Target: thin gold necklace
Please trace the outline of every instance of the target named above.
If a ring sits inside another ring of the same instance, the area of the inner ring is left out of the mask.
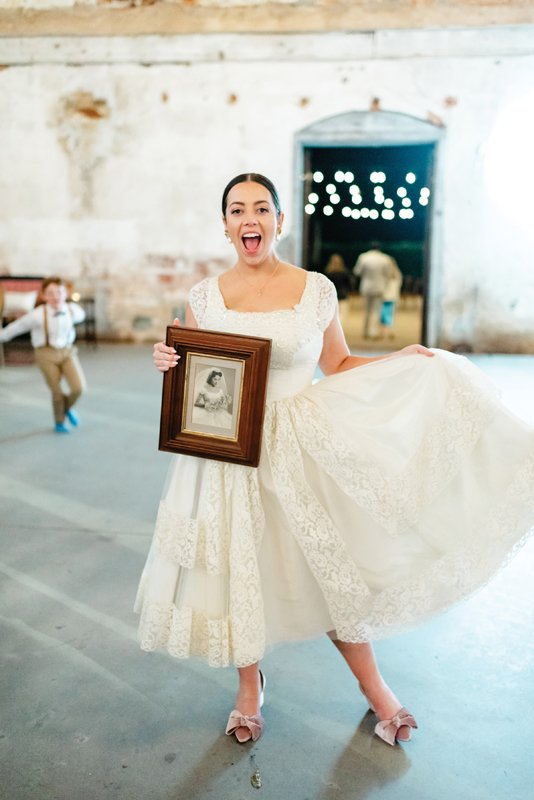
[[[258,296],[262,296],[263,292],[269,281],[273,278],[277,271],[281,261],[277,258],[277,263],[274,270],[268,277],[264,284],[259,288],[253,284],[242,274],[237,265],[236,266],[237,271],[242,280],[250,286],[255,292]]]

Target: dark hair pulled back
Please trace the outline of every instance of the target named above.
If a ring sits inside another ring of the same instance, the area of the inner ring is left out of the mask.
[[[227,185],[224,190],[222,197],[222,211],[224,216],[226,214],[227,202],[227,198],[228,194],[233,187],[241,183],[252,182],[257,183],[265,187],[270,192],[278,217],[281,213],[281,204],[277,190],[272,182],[266,177],[258,173],[243,173],[233,178]]]
[[[214,385],[213,380],[215,376],[223,377],[223,374],[221,370],[217,369],[213,369],[209,374],[206,380],[206,382],[212,386]]]

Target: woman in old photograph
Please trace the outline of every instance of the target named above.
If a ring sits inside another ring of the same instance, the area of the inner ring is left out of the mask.
[[[192,423],[198,423],[220,428],[230,429],[232,425],[232,415],[229,410],[232,403],[232,399],[227,390],[226,382],[223,372],[217,368],[211,368],[202,371],[195,382],[194,392],[195,396],[192,413]]]

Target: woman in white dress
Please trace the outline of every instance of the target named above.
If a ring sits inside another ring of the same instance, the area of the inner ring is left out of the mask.
[[[200,373],[195,391],[195,396],[191,419],[195,423],[200,423],[215,427],[230,429],[232,425],[232,416],[228,409],[231,404],[231,398],[227,391],[226,382],[222,371],[216,368],[211,368]]]
[[[186,325],[267,337],[273,340],[260,463],[258,469],[178,454],[174,459],[160,505],[153,543],[141,580],[136,606],[141,613],[140,636],[142,649],[164,648],[174,657],[204,656],[211,666],[237,666],[239,690],[226,730],[241,742],[261,736],[264,678],[258,666],[268,644],[328,634],[347,662],[378,720],[375,732],[389,744],[408,740],[416,723],[379,674],[371,641],[407,629],[466,596],[490,578],[534,523],[534,432],[500,405],[485,376],[464,358],[415,344],[384,357],[351,357],[339,322],[335,288],[324,275],[308,272],[279,260],[273,247],[285,220],[274,185],[261,175],[251,174],[235,177],[224,190],[222,206],[225,234],[237,252],[235,265],[218,277],[207,278],[191,289]],[[177,352],[161,342],[154,347],[154,362],[162,372],[177,365]],[[327,377],[311,385],[317,363]]]

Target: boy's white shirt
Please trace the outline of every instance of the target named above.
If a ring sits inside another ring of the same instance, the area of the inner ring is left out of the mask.
[[[31,332],[31,340],[33,348],[45,346],[46,342],[46,337],[44,319],[45,306],[47,312],[48,342],[50,346],[57,348],[63,348],[73,343],[75,339],[75,325],[81,323],[85,318],[85,311],[77,304],[69,300],[62,305],[58,311],[47,304],[42,304],[0,330],[0,342],[6,342],[27,332]]]

